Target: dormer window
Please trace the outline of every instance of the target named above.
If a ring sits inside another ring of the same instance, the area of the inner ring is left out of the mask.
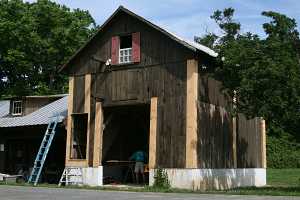
[[[120,41],[119,58],[119,63],[121,64],[128,63],[132,62],[132,36],[130,35],[126,35],[128,36],[124,36],[120,37]]]
[[[12,104],[12,115],[19,116],[17,115],[22,115],[22,101],[13,101]]]
[[[111,48],[111,57],[112,65],[125,64],[132,63],[136,63],[140,62],[140,32],[130,34],[121,36],[116,36],[112,37]]]

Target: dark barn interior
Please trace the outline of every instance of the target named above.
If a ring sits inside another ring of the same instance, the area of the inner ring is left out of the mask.
[[[37,126],[33,127],[17,127],[13,130],[9,128],[9,133],[4,134],[2,140],[4,140],[5,148],[3,168],[2,172],[9,174],[20,174],[24,176],[23,181],[28,181],[25,179],[28,179],[31,171],[38,151],[46,129],[46,126]],[[66,146],[65,136],[66,132],[65,127],[59,126],[56,131],[54,139],[45,162],[41,177],[41,182],[46,183],[58,183],[60,177],[65,165],[65,154],[64,154]]]
[[[104,183],[134,183],[134,162],[129,159],[135,151],[144,151],[148,158],[149,140],[150,110],[150,106],[146,104],[145,105],[117,106],[104,108],[104,122],[105,128],[103,134],[103,158],[102,162],[104,167]]]

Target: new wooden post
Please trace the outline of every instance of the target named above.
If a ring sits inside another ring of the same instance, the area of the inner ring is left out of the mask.
[[[96,106],[95,121],[95,131],[94,135],[93,154],[93,167],[97,167],[102,165],[102,151],[103,133],[103,113],[102,102],[98,102],[100,101],[96,102]]]
[[[262,144],[261,148],[262,154],[261,156],[262,160],[262,168],[267,168],[266,152],[266,133],[265,120],[261,118],[260,123],[261,121],[261,146]]]
[[[67,130],[66,147],[65,164],[66,166],[70,166],[69,165],[68,161],[71,159],[71,143],[72,121],[72,117],[71,115],[73,111],[73,93],[74,81],[74,77],[69,77],[69,88],[68,105],[68,109],[67,126]]]
[[[93,153],[94,152],[90,152],[90,144],[91,134],[90,127],[91,109],[91,74],[86,74],[85,77],[85,91],[84,108],[84,112],[88,114],[87,127],[87,136],[86,153],[86,160],[88,166],[91,161],[92,155],[89,155]]]
[[[197,168],[198,166],[198,161],[197,163],[198,158],[197,153],[197,111],[198,89],[198,64],[197,60],[191,59],[193,60],[187,60],[187,83],[186,112],[186,168]]]
[[[154,169],[156,165],[156,148],[157,130],[157,106],[158,98],[156,97],[152,97],[151,100],[151,106],[150,111],[151,109],[150,118],[150,125],[149,144],[149,169]]]

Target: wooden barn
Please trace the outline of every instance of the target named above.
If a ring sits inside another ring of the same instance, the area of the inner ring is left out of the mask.
[[[130,182],[130,177],[125,177],[128,172],[124,166],[130,169],[129,157],[135,150],[142,150],[148,153],[149,179],[149,184],[153,185],[155,169],[164,169],[167,173],[172,187],[195,189],[208,189],[213,188],[220,189],[243,186],[262,186],[266,184],[266,156],[265,125],[263,120],[259,118],[249,120],[240,114],[236,116],[231,115],[232,100],[222,93],[222,84],[212,77],[216,65],[214,61],[218,54],[204,46],[183,39],[150,22],[121,6],[112,15],[99,29],[95,35],[62,67],[61,72],[69,75],[69,92],[66,158],[65,163],[66,167],[78,167],[83,169],[83,184],[94,185],[103,185],[108,177],[121,182]]]

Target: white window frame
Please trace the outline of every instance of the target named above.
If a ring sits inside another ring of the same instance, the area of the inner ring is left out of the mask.
[[[119,49],[119,63],[122,64],[131,63],[132,61],[132,47],[130,48]]]
[[[12,104],[12,114],[13,116],[17,116],[22,115],[22,110],[23,112],[22,105],[22,101],[20,100],[16,101],[13,101]],[[18,106],[14,105],[16,104],[20,104]]]

